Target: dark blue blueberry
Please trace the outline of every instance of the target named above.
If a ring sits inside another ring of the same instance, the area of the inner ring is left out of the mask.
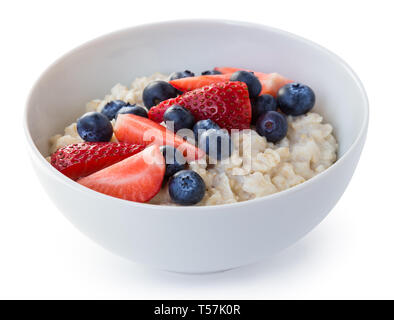
[[[287,135],[288,125],[286,117],[282,114],[276,111],[269,111],[262,114],[258,119],[256,123],[256,130],[259,135],[266,137],[267,141],[275,143],[281,140]]]
[[[212,75],[223,74],[219,71],[215,70],[208,70],[204,71],[200,74],[203,75]]]
[[[172,85],[165,81],[157,80],[159,81],[154,81],[150,83],[144,88],[143,95],[143,101],[145,106],[149,109],[154,106],[165,100],[176,97],[178,93],[176,89]]]
[[[198,139],[198,135],[200,135],[205,131],[211,129],[217,129],[217,130],[221,129],[219,125],[218,125],[213,121],[209,119],[205,119],[207,120],[201,120],[195,123],[193,130],[196,140]]]
[[[101,111],[101,113],[105,115],[109,120],[113,120],[120,109],[127,106],[130,106],[130,104],[121,100],[114,100],[116,101],[111,101],[107,103]]]
[[[89,142],[107,142],[111,140],[113,133],[113,129],[112,125],[110,121],[106,116],[101,113],[97,112],[90,112],[87,113],[77,120],[77,129],[78,133],[83,140]]]
[[[175,132],[176,132],[181,129],[192,129],[194,125],[195,121],[195,119],[192,113],[187,109],[179,105],[173,105],[166,110],[163,116],[163,118],[166,123],[167,127]]]
[[[137,105],[130,105],[128,106],[122,107],[118,112],[116,116],[116,118],[118,114],[132,114],[143,117],[148,118],[148,114],[145,108],[142,107]]]
[[[312,89],[305,85],[298,83],[291,83],[286,85],[279,89],[277,96],[277,100],[280,110],[286,114],[296,116],[301,115],[306,113],[312,109],[315,103],[315,95]]]
[[[169,190],[169,194],[172,200],[176,203],[182,205],[192,205],[196,204],[202,200],[204,196],[206,191],[206,187],[204,182],[200,175],[194,171],[190,170],[182,170],[173,175],[169,180],[168,186]]]
[[[238,81],[246,83],[249,93],[249,97],[252,98],[257,97],[260,93],[262,89],[262,86],[259,80],[254,74],[253,72],[243,71],[238,71],[234,73],[231,76],[230,80],[233,81]]]
[[[186,161],[184,157],[181,152],[172,146],[166,145],[160,147],[160,151],[161,151],[165,159],[166,166],[165,177],[170,177],[173,175],[177,172],[185,169],[186,167]]]
[[[274,97],[268,94],[264,94],[254,99],[251,99],[252,111],[252,124],[255,124],[260,115],[268,111],[276,111],[277,109],[277,103]]]
[[[232,152],[232,145],[230,136],[227,130],[223,129],[218,130],[216,129],[209,129],[201,134],[199,137],[199,148],[205,151],[205,152],[209,157],[210,159],[221,160],[226,159],[231,156]]]
[[[188,70],[184,70],[186,71],[181,71],[172,73],[169,78],[170,81],[173,80],[184,78],[190,77],[194,77],[195,75],[194,73]]]

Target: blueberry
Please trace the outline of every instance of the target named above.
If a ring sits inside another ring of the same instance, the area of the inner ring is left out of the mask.
[[[227,130],[221,129],[209,129],[201,134],[199,138],[199,148],[205,151],[206,154],[212,159],[221,160],[226,159],[230,157],[232,153],[232,145],[230,136]]]
[[[231,76],[230,80],[233,81],[240,81],[246,83],[249,93],[249,97],[252,98],[257,97],[260,93],[262,89],[262,86],[259,80],[254,74],[253,72],[243,71],[238,71],[234,73]]]
[[[209,119],[205,119],[207,120],[201,120],[197,122],[196,123],[193,128],[193,131],[195,135],[196,140],[197,140],[199,135],[200,135],[205,131],[211,129],[215,129],[219,130],[220,128],[220,126],[218,125],[213,121]]]
[[[285,137],[288,129],[288,125],[286,117],[282,114],[276,111],[269,111],[262,114],[258,119],[256,123],[256,130],[259,135],[266,137],[267,141],[275,143],[279,141]]]
[[[105,115],[110,120],[114,119],[116,116],[116,115],[121,108],[128,106],[130,106],[130,104],[121,100],[113,100],[115,101],[111,101],[106,104],[101,111],[101,113]]]
[[[215,70],[208,70],[204,71],[200,74],[203,75],[212,75],[223,74],[219,71]]]
[[[149,109],[154,106],[165,100],[176,97],[177,95],[177,91],[172,85],[165,81],[157,80],[159,81],[154,81],[150,83],[144,88],[143,95],[143,101],[145,106]]]
[[[190,77],[194,77],[195,75],[194,73],[188,70],[184,70],[186,71],[175,72],[170,75],[169,79],[170,81],[173,80],[184,78]]]
[[[131,105],[123,107],[117,112],[116,118],[118,114],[132,114],[143,117],[148,118],[148,114],[145,108],[142,107],[137,105]]]
[[[312,89],[309,87],[300,83],[291,83],[286,85],[279,89],[277,96],[277,100],[280,110],[286,114],[296,116],[301,115],[306,113],[312,109],[315,103],[315,95]]]
[[[165,159],[166,166],[165,177],[170,177],[176,173],[177,172],[185,169],[186,167],[186,161],[184,157],[181,152],[172,146],[166,145],[160,147],[160,151],[161,151]]]
[[[182,170],[173,175],[169,180],[168,186],[169,188],[169,194],[172,200],[176,203],[182,205],[192,205],[196,204],[202,200],[205,194],[206,188],[205,184],[203,180],[199,174],[194,171],[190,170]]]
[[[192,113],[187,109],[179,105],[174,105],[170,107],[165,111],[163,118],[166,123],[170,122],[174,122],[170,124],[168,124],[169,129],[173,129],[174,132],[176,132],[181,129],[187,128],[188,129],[192,129],[195,122],[195,119]],[[173,123],[173,128],[171,126]]]
[[[97,112],[90,112],[87,113],[77,120],[77,131],[80,136],[84,141],[93,142],[107,142],[111,140],[113,133],[113,129],[112,125],[110,121],[106,116],[101,113]]]
[[[252,111],[252,124],[255,124],[260,115],[265,112],[270,111],[276,111],[277,109],[277,103],[274,97],[268,94],[264,94],[254,99],[251,99]]]

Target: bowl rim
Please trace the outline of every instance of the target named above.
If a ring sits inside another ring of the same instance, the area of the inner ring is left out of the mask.
[[[26,138],[33,158],[48,174],[52,175],[58,182],[63,184],[70,188],[83,193],[90,197],[95,197],[115,201],[119,201],[124,205],[135,207],[147,208],[157,210],[169,209],[177,212],[186,210],[209,211],[214,208],[222,209],[246,206],[253,203],[267,201],[293,193],[315,182],[324,176],[329,174],[345,160],[362,140],[368,129],[369,115],[369,101],[364,87],[361,81],[354,71],[344,60],[334,53],[322,46],[312,41],[284,30],[262,24],[242,21],[221,19],[177,19],[143,24],[119,29],[95,38],[84,43],[76,47],[59,57],[46,68],[34,83],[33,87],[30,90],[25,104],[23,118],[23,125]],[[55,67],[65,59],[79,51],[94,44],[124,33],[136,31],[147,28],[159,28],[164,25],[168,26],[172,25],[177,26],[181,24],[204,24],[209,23],[213,24],[232,25],[264,30],[297,40],[311,46],[329,56],[344,68],[353,79],[359,90],[363,102],[359,107],[364,109],[364,116],[361,127],[355,140],[338,160],[325,170],[304,182],[290,188],[265,196],[249,200],[227,204],[198,206],[198,205],[193,206],[159,205],[146,203],[142,203],[121,199],[97,192],[81,185],[63,175],[51,165],[39,151],[34,142],[29,130],[28,117],[32,97],[43,78]]]

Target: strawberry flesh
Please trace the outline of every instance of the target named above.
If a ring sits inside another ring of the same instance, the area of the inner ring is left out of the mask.
[[[84,186],[107,195],[126,200],[140,202],[146,202],[153,198],[160,190],[163,182],[165,171],[165,160],[158,146],[151,146],[139,153],[101,170],[86,177],[79,179],[77,182]]]
[[[222,74],[218,75],[205,75],[194,77],[183,78],[170,81],[170,84],[176,88],[177,89],[183,92],[194,90],[202,87],[208,85],[215,83],[229,81],[231,76],[231,74]]]
[[[269,94],[273,96],[274,97],[276,97],[278,92],[280,88],[289,83],[293,82],[293,80],[288,79],[281,75],[277,73],[271,73],[267,74],[256,72],[258,73],[255,73],[256,76],[260,81],[262,85],[262,90],[259,95],[265,94]]]
[[[91,174],[104,168],[112,165],[143,150],[144,146],[136,144],[103,142],[85,142],[83,143],[74,144],[58,149],[51,157],[51,163],[55,168],[68,177],[74,180]]]
[[[115,135],[119,141],[148,146],[152,144],[160,145],[170,145],[176,147],[185,156],[188,161],[191,161],[205,157],[205,152],[183,139],[182,137],[167,129],[163,126],[151,120],[131,114],[119,114],[114,127],[114,131]]]

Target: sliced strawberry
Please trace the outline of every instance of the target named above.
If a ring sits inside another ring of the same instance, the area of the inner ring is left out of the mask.
[[[293,82],[292,80],[288,79],[277,73],[263,74],[265,73],[255,73],[256,76],[260,81],[262,85],[262,90],[260,94],[269,94],[275,97],[280,88],[289,83]]]
[[[163,115],[166,109],[175,104],[178,104],[190,110],[197,120],[211,119],[221,127],[229,130],[234,129],[245,129],[250,128],[251,116],[251,105],[246,84],[241,82],[228,82],[215,83],[192,91],[187,92],[180,96],[162,102],[156,106],[152,107],[149,111],[149,118],[159,123],[163,121]]]
[[[144,146],[140,145],[125,143],[97,142],[86,142],[82,143],[74,144],[58,149],[51,157],[51,163],[55,168],[68,177],[74,180],[89,175],[124,159],[137,153],[143,150]]]
[[[276,97],[278,90],[283,86],[289,83],[293,82],[293,80],[288,79],[281,75],[277,73],[268,73],[270,74],[259,72],[255,72],[251,70],[239,68],[227,67],[215,67],[214,69],[223,73],[233,73],[237,71],[243,70],[253,72],[260,81],[262,85],[262,90],[260,94],[268,94],[272,95]]]
[[[83,178],[79,179],[77,182],[91,189],[117,198],[139,202],[146,202],[153,198],[161,189],[165,171],[165,160],[158,146],[151,146],[143,151],[122,161]]]
[[[194,77],[183,78],[170,81],[170,84],[177,89],[183,92],[194,90],[202,87],[208,85],[215,83],[229,81],[231,76],[231,74],[221,74],[219,75],[205,75]]]
[[[165,127],[151,120],[131,114],[119,114],[114,127],[114,131],[115,135],[119,141],[144,145],[146,146],[151,144],[162,145],[170,145],[174,146],[182,152],[186,158],[190,161],[202,158],[206,155],[202,150],[189,143],[182,138],[171,131],[166,129]]]

